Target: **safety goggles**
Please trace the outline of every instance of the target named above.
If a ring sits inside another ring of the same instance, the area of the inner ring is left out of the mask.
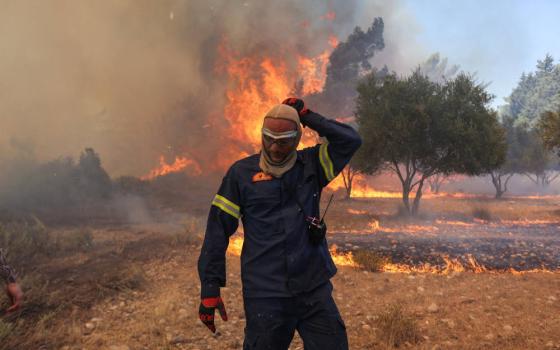
[[[273,132],[266,128],[262,128],[262,135],[264,143],[268,146],[270,146],[275,143],[280,147],[284,147],[292,145],[296,141],[298,133],[296,130],[283,132],[277,133],[279,132]]]

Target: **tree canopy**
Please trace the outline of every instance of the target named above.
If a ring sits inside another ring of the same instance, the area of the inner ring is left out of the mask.
[[[513,90],[509,97],[506,98],[507,103],[501,110],[502,114],[513,118],[516,124],[521,124],[526,123],[529,127],[533,127],[537,122],[540,116],[547,111],[557,111],[560,107],[560,64],[555,64],[553,57],[547,54],[543,60],[538,60],[535,72],[523,73],[518,84]]]
[[[481,84],[477,84],[471,76],[461,73],[454,78],[443,83],[434,82],[418,70],[409,76],[400,78],[394,73],[385,75],[381,77],[374,72],[370,74],[358,85],[357,120],[363,140],[362,152],[368,156],[359,158],[356,166],[366,172],[370,169],[386,169],[396,174],[401,182],[404,206],[410,214],[415,215],[418,211],[424,181],[435,174],[446,174],[457,173],[471,175],[477,175],[487,173],[500,166],[504,160],[506,151],[504,133],[497,119],[497,114],[488,107],[492,97]],[[414,202],[410,205],[409,196],[412,190],[416,190]]]

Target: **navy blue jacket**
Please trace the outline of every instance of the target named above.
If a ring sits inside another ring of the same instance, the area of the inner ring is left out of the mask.
[[[329,141],[297,152],[297,160],[294,166],[280,178],[274,178],[264,181],[254,181],[255,174],[260,173],[258,154],[239,160],[230,167],[212,203],[203,245],[198,263],[202,297],[217,296],[220,288],[226,285],[225,255],[231,235],[238,229],[238,218],[242,219],[244,230],[244,241],[241,256],[241,272],[244,297],[290,297],[313,289],[329,280],[337,272],[329,252],[326,238],[318,246],[311,243],[308,237],[306,216],[319,217],[319,203],[322,189],[344,168],[361,144],[360,136],[352,127],[323,117],[312,111],[302,118],[302,123]],[[295,195],[303,209],[298,205]]]

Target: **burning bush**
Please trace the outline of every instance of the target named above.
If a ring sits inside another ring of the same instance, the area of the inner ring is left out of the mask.
[[[354,253],[354,261],[362,267],[367,270],[373,272],[379,272],[383,271],[383,267],[389,262],[388,258],[381,256],[375,252],[367,250],[359,250]]]
[[[398,347],[406,343],[417,343],[420,339],[417,325],[414,317],[407,312],[400,304],[392,304],[386,306],[386,308],[379,314],[376,322],[380,332],[381,337],[388,347]]]

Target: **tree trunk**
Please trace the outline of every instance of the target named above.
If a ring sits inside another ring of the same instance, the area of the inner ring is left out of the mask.
[[[416,195],[414,199],[412,210],[411,214],[413,215],[411,216],[415,216],[418,214],[420,202],[422,195],[422,190],[424,181],[423,177],[419,182],[418,184],[418,188],[416,192]]]
[[[353,179],[356,173],[356,170],[355,170],[349,166],[346,166],[341,173],[342,173],[343,181],[346,192],[346,195],[345,199],[350,199],[351,197],[352,187],[353,183]]]
[[[492,181],[493,184],[496,190],[495,199],[500,199],[504,196],[502,195],[507,192],[508,188],[508,183],[514,174],[512,173],[506,174],[496,173],[496,174],[492,172],[493,173],[490,173]],[[505,176],[505,180],[501,178]]]
[[[408,187],[403,187],[402,201],[403,200],[404,207],[408,215],[410,215],[412,214],[410,204],[409,196],[410,192],[410,188]]]
[[[495,199],[501,199],[504,192],[501,189],[497,188],[496,189]]]
[[[346,187],[345,185],[346,189],[346,198],[344,198],[349,200],[351,198],[352,186],[352,182],[351,179]]]
[[[491,175],[491,179],[496,191],[495,195],[495,199],[497,199],[501,198],[502,194],[503,194],[501,186],[500,176],[499,174],[495,174],[492,172],[489,174]]]
[[[427,180],[430,187],[430,191],[435,194],[438,194],[443,183],[446,179],[446,176],[440,173],[436,173],[438,174],[433,175]]]

